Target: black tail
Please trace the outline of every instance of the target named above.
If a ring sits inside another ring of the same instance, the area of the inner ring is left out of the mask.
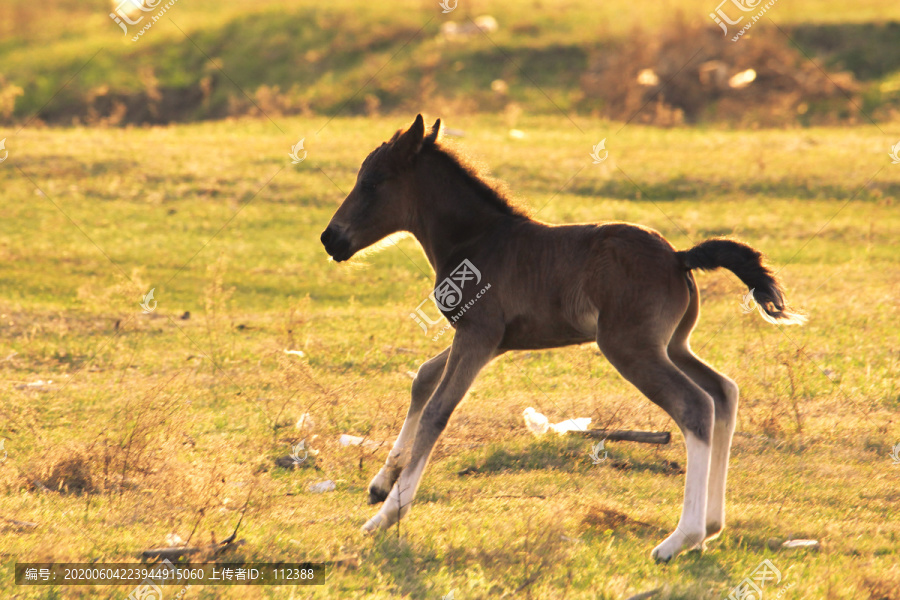
[[[677,252],[686,269],[714,270],[721,267],[729,269],[751,290],[742,307],[748,312],[752,310],[751,297],[758,305],[763,318],[772,323],[781,324],[804,324],[806,317],[788,310],[785,303],[783,290],[772,272],[763,262],[763,255],[752,247],[742,243],[725,239],[712,239],[703,242],[688,251]]]

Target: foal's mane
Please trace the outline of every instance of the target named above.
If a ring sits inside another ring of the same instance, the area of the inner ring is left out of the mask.
[[[440,158],[453,174],[462,179],[475,189],[477,196],[487,204],[504,215],[519,218],[529,218],[527,210],[519,206],[500,189],[493,184],[485,180],[487,178],[474,162],[457,152],[446,147],[430,135],[424,140],[421,152],[430,152]]]

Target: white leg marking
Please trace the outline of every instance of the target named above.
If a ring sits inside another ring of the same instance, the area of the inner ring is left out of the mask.
[[[699,546],[705,537],[705,528],[707,504],[707,487],[709,475],[711,446],[688,432],[684,434],[687,453],[687,464],[683,510],[676,530],[652,551],[652,556],[656,561],[667,562],[681,551]]]
[[[724,526],[725,521],[725,490],[729,458],[729,449],[731,438],[731,433],[726,422],[717,420],[714,427],[708,488],[706,519],[706,540],[711,540],[718,536]]]
[[[370,496],[378,492],[382,496],[387,495],[399,475],[410,459],[412,446],[421,416],[421,409],[417,413],[408,415],[394,444],[388,456],[385,464],[369,484]]]
[[[366,532],[388,528],[408,512],[435,444],[443,430],[452,412],[462,399],[480,369],[494,357],[496,346],[483,343],[484,330],[479,330],[476,334],[468,333],[458,331],[452,345],[441,380],[422,412],[410,452],[411,458],[404,467],[381,508],[362,528]],[[494,332],[498,343],[502,332]]]
[[[415,439],[422,414],[432,393],[437,386],[449,354],[449,348],[422,365],[419,370],[412,386],[410,407],[400,433],[383,467],[369,484],[369,503],[374,504],[386,498],[395,482],[410,460],[412,447]]]
[[[404,517],[409,510],[414,496],[422,477],[427,460],[421,459],[408,465],[402,472],[399,479],[394,485],[379,511],[362,526],[363,532],[372,532],[378,529],[388,529]]]
[[[725,379],[722,384],[731,410],[728,414],[717,414],[714,423],[713,440],[708,491],[708,498],[706,522],[706,542],[719,536],[725,525],[725,500],[727,476],[733,434],[736,423],[738,396],[738,387],[731,380]]]

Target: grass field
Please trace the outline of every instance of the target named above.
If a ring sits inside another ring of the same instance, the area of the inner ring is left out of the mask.
[[[766,557],[780,569],[784,580],[764,597],[900,599],[899,467],[887,455],[900,440],[900,254],[900,168],[887,157],[898,127],[748,131],[650,128],[583,118],[444,116],[446,125],[466,133],[447,142],[479,158],[537,218],[553,222],[629,220],[657,228],[681,249],[712,235],[733,234],[765,251],[788,287],[791,301],[811,316],[804,328],[779,329],[739,310],[743,286],[727,271],[698,275],[704,305],[693,348],[742,387],[742,404],[731,464],[728,527],[706,554],[687,554],[666,567],[653,564],[648,553],[675,526],[680,509],[685,459],[680,436],[666,416],[621,379],[592,346],[505,355],[487,368],[450,422],[425,476],[415,507],[397,531],[366,538],[358,529],[372,513],[364,490],[386,455],[386,448],[342,447],[336,440],[344,433],[391,441],[402,425],[413,370],[443,348],[408,317],[431,290],[431,269],[411,238],[347,266],[328,262],[317,237],[352,184],[361,159],[410,117],[277,119],[278,128],[266,119],[136,129],[23,129],[0,168],[0,432],[7,458],[0,464],[0,596],[7,598],[124,598],[131,590],[105,587],[23,588],[12,584],[13,565],[25,561],[128,561],[173,533],[202,544],[228,536],[244,514],[238,537],[246,542],[231,555],[249,560],[337,561],[322,588],[191,588],[188,598],[440,598],[454,590],[456,599],[511,597],[619,599],[660,587],[658,598],[723,598]],[[673,444],[660,447],[608,442],[609,460],[593,466],[588,439],[533,438],[520,416],[529,405],[555,420],[589,415],[599,427],[673,431]],[[293,471],[275,465],[301,437],[320,453]],[[821,540],[820,552],[771,550],[768,541],[793,536]],[[303,136],[308,159],[293,166],[286,152]],[[587,154],[604,137],[611,158],[596,166]],[[145,315],[138,304],[152,287],[159,306]],[[330,478],[336,491],[314,495],[307,486]],[[293,424],[308,411],[314,431],[297,431]]]

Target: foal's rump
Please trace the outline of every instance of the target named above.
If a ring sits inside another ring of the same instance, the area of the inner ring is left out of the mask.
[[[490,291],[472,307],[472,316],[493,313],[504,319],[504,334],[500,349],[511,350],[557,347],[594,341],[600,333],[666,344],[688,312],[691,302],[697,300],[690,271],[694,269],[711,270],[723,267],[732,271],[751,289],[764,317],[775,324],[803,323],[803,317],[787,311],[782,289],[772,273],[763,263],[762,255],[750,246],[727,239],[708,240],[687,251],[677,251],[658,231],[635,224],[619,222],[554,226],[531,221],[522,223],[500,236],[487,240],[477,252],[466,254],[483,273],[484,279],[492,284]],[[697,317],[695,308],[688,325],[688,334]]]
[[[663,330],[671,329],[680,319],[689,303],[689,289],[682,262],[678,257],[675,249],[658,231],[635,224],[616,222],[597,226],[595,242],[592,246],[593,259],[590,265],[586,286],[600,313],[601,321],[607,321],[607,325],[640,325],[645,327],[652,323],[659,324]]]

